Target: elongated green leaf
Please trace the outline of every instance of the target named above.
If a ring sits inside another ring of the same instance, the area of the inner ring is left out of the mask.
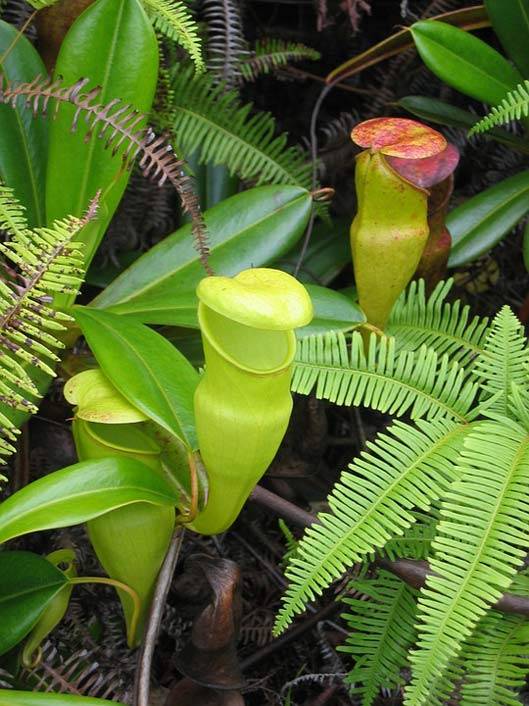
[[[503,99],[507,92],[515,88],[523,79],[520,73],[498,52],[481,40],[461,30],[441,22],[426,20],[413,24],[411,30],[414,41],[421,57],[430,70],[446,83],[464,94],[484,102],[495,105]]]
[[[0,623],[2,627],[0,631],[0,655],[8,651],[22,640],[31,630],[48,604],[67,582],[65,575],[47,560],[29,552],[20,551],[0,552]]]
[[[123,706],[122,704],[114,701],[111,702],[103,699],[50,693],[35,693],[16,691],[0,690],[0,706],[106,706]]]
[[[302,338],[316,334],[323,334],[333,331],[349,331],[357,325],[366,321],[366,317],[356,302],[339,292],[321,286],[309,284],[305,286],[310,295],[314,308],[314,317],[309,325],[296,330],[297,337]]]
[[[191,449],[197,449],[193,409],[193,395],[198,382],[198,374],[181,353],[162,336],[141,324],[107,312],[88,308],[75,307],[73,313],[104,373],[123,396],[151,419],[179,438]]]
[[[98,101],[105,103],[115,98],[131,104],[141,112],[148,112],[151,106],[157,79],[158,53],[156,38],[151,24],[138,0],[99,0],[82,13],[69,30],[61,46],[55,69],[55,76],[62,76],[65,85],[72,85],[84,76],[90,79],[90,87],[101,86],[102,90]],[[86,145],[84,139],[87,131],[80,117],[75,134],[70,131],[75,110],[74,106],[61,105],[56,120],[51,123],[46,199],[48,223],[67,214],[82,215],[99,188],[103,190],[102,203],[99,220],[84,230],[82,238],[87,245],[85,253],[86,263],[90,261],[125,188],[130,173],[124,172],[117,178],[122,168],[121,154],[126,145],[122,145],[118,155],[112,157],[112,151],[105,149],[105,140],[98,140],[95,134]]]
[[[348,60],[329,73],[326,79],[327,83],[342,80],[380,62],[406,50],[413,46],[413,42],[409,28],[404,28],[360,54]],[[471,30],[489,26],[490,22],[483,6],[480,5],[447,12],[436,16],[437,19],[464,29]]]
[[[417,117],[446,126],[461,128],[468,132],[476,123],[476,115],[470,112],[437,99],[418,95],[410,95],[399,100],[397,104]],[[487,132],[488,136],[499,142],[524,153],[529,153],[529,142],[501,128],[494,128]]]
[[[45,225],[45,181],[48,139],[48,127],[47,120],[41,119],[35,120],[30,111],[21,103],[14,109],[7,105],[0,105],[0,179],[14,190],[16,196],[26,209],[26,217],[31,228]],[[0,77],[7,81],[22,82],[29,82],[40,75],[45,75],[46,70],[42,61],[36,50],[25,36],[19,36],[16,29],[0,19],[0,57],[9,52],[0,63]]]
[[[527,50],[529,35],[529,0],[485,0],[485,7],[492,24],[493,28],[506,52],[513,61],[525,78],[529,77],[529,54]]]
[[[488,252],[529,210],[529,171],[525,171],[502,181],[468,200],[452,211],[445,221],[452,237],[452,247],[448,264],[451,267],[458,267]]]
[[[139,461],[133,459],[112,457],[78,463],[45,476],[17,491],[0,505],[0,543],[31,532],[79,524],[117,508],[136,502],[145,502],[157,505],[177,505],[178,498],[172,485]]]
[[[310,213],[311,196],[304,188],[289,186],[265,186],[249,190],[226,200],[206,212],[205,217],[210,237],[210,265],[217,275],[233,276],[245,268],[264,266],[288,251],[303,233]],[[196,314],[197,302],[195,289],[205,274],[198,255],[193,246],[189,225],[186,225],[151,249],[123,273],[93,301],[93,306],[121,314],[127,314],[142,322],[193,327],[198,328]]]

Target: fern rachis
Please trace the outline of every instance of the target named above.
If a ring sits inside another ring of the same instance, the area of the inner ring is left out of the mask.
[[[5,267],[5,275],[0,277],[0,369],[2,376],[0,383],[0,457],[12,454],[16,430],[13,420],[13,411],[36,412],[34,403],[39,394],[32,378],[34,369],[50,376],[54,375],[53,365],[58,359],[55,351],[63,346],[58,336],[71,317],[52,309],[51,302],[54,294],[61,291],[76,294],[84,273],[81,244],[76,239],[77,234],[96,213],[95,202],[89,209],[88,216],[82,219],[71,217],[54,223],[53,227],[29,230],[23,216],[23,211],[9,188],[0,185],[0,225],[12,238],[0,246],[0,251],[19,271]]]
[[[493,107],[490,113],[473,126],[469,132],[469,136],[484,132],[496,126],[503,125],[509,122],[529,117],[529,81],[525,80],[508,93],[498,106]]]
[[[465,379],[479,383],[480,391],[466,417],[477,421],[458,423],[457,418],[436,417],[433,407],[424,411],[424,417],[405,429],[429,435],[436,426],[440,433],[437,442],[430,438],[430,447],[438,443],[445,453],[428,455],[428,442],[421,446],[400,432],[391,440],[381,433],[370,446],[369,454],[355,460],[329,497],[331,516],[320,515],[321,525],[310,527],[298,544],[298,550],[286,571],[290,582],[276,625],[279,632],[310,601],[354,562],[372,560],[374,548],[384,556],[384,546],[401,557],[398,538],[411,533],[405,528],[427,513],[431,518],[421,552],[426,550],[432,572],[418,600],[418,640],[411,656],[412,680],[405,697],[406,706],[440,706],[452,695],[456,679],[460,706],[477,706],[486,680],[477,642],[481,625],[486,625],[491,605],[509,588],[529,549],[529,535],[524,518],[529,514],[529,353],[522,328],[508,308],[504,308],[489,326],[475,320],[468,329],[467,313],[445,304],[441,295],[433,305],[423,301],[418,308],[409,301],[401,308],[399,326],[405,333],[404,352],[417,356],[421,346],[414,343],[414,326],[418,340],[442,341],[450,358],[463,362]],[[320,392],[325,391],[324,368],[334,365],[336,377],[351,374],[360,377],[366,364],[359,356],[353,370],[349,353],[342,342],[338,355],[327,345],[311,342],[317,353],[312,360],[302,353],[307,370],[300,391],[308,393],[321,378]],[[510,664],[507,649],[499,637],[494,654],[503,654],[502,680],[486,706],[514,705],[509,679],[520,680],[520,669]],[[352,400],[376,407],[381,397],[370,393],[366,384]],[[368,688],[372,675],[365,671],[365,706],[372,705],[377,689]],[[398,377],[388,361],[379,371],[392,385]],[[331,399],[345,401],[339,384],[329,386]],[[441,329],[437,335],[432,326],[444,308]],[[514,660],[520,661],[522,633],[515,647]],[[352,674],[361,679],[362,660]],[[380,654],[389,656],[389,646],[380,645]],[[445,463],[443,478],[435,477]],[[376,370],[376,357],[371,357],[372,370]],[[437,425],[447,425],[444,436]],[[420,453],[429,467],[421,466]],[[399,350],[398,329],[395,350]]]
[[[461,650],[461,639],[469,636],[479,620],[509,586],[518,567],[522,565],[529,542],[529,537],[515,525],[529,510],[529,439],[525,431],[516,426],[489,421],[480,424],[466,438],[461,456],[462,470],[461,479],[452,486],[441,509],[441,521],[432,548],[434,553],[430,564],[435,576],[430,576],[419,600],[419,609],[422,619],[419,628],[418,650],[412,653],[413,677],[408,696],[408,705],[441,703],[445,695],[438,691],[437,685],[450,661]]]

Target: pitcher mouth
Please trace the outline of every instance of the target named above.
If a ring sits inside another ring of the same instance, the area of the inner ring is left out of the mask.
[[[259,329],[238,322],[214,311],[203,303],[199,301],[198,312],[198,318],[202,334],[207,338],[208,342],[222,358],[240,369],[256,375],[280,373],[291,364],[295,356],[296,344],[295,333],[291,330],[282,331],[276,330]]]

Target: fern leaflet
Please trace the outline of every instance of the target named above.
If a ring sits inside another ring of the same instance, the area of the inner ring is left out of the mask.
[[[520,706],[521,702],[515,696],[514,689],[524,685],[529,667],[529,630],[526,617],[522,616],[502,614],[491,610],[480,622],[476,629],[463,648],[461,657],[462,667],[465,677],[461,687],[461,697],[460,706]]]
[[[427,560],[430,555],[430,548],[435,536],[438,519],[416,513],[412,513],[417,517],[415,523],[401,536],[391,539],[377,554],[387,557],[390,561],[400,558],[405,558],[417,560]],[[371,558],[375,561],[375,555]]]
[[[395,305],[390,317],[386,331],[388,335],[395,336],[399,348],[415,350],[424,345],[434,348],[439,356],[446,354],[452,359],[464,365],[482,352],[489,321],[476,316],[470,319],[469,306],[460,307],[462,303],[458,300],[452,304],[445,302],[453,283],[451,279],[438,284],[428,299],[426,299],[424,281],[412,282],[407,292],[403,293]]]
[[[38,77],[29,83],[13,84],[0,75],[0,104],[16,107],[19,99],[23,99],[26,106],[31,108],[34,116],[46,115],[50,101],[55,104],[55,112],[61,103],[70,103],[76,108],[72,121],[71,130],[76,131],[81,115],[88,124],[85,141],[95,138],[106,139],[104,148],[112,150],[112,155],[119,153],[126,168],[131,168],[134,161],[138,156],[138,165],[145,177],[156,181],[160,187],[168,180],[178,192],[184,209],[192,219],[195,242],[206,271],[211,272],[208,263],[208,252],[206,227],[200,209],[198,198],[194,191],[190,180],[183,170],[183,161],[176,158],[171,147],[166,141],[164,136],[157,137],[150,127],[144,125],[145,115],[115,98],[105,105],[96,101],[101,91],[100,86],[83,93],[89,79],[82,79],[72,86],[63,86],[60,79],[53,81],[49,78]]]
[[[529,364],[529,353],[522,325],[509,308],[505,306],[493,320],[491,327],[484,346],[484,355],[478,357],[472,371],[473,376],[480,381],[481,389],[480,400],[486,400],[496,395],[495,401],[487,407],[486,414],[497,414],[509,416],[513,383],[522,390],[528,390],[527,368]]]
[[[511,121],[518,120],[529,115],[529,81],[525,80],[516,86],[513,90],[508,92],[506,96],[499,105],[492,108],[491,112],[474,125],[468,133],[469,137],[478,133],[482,133],[496,126],[503,125]]]
[[[198,26],[184,3],[179,0],[141,0],[147,11],[155,28],[180,45],[189,53],[197,72],[201,72],[205,69],[201,48],[201,44],[198,34]]]
[[[186,155],[199,150],[200,161],[226,165],[230,172],[246,180],[252,180],[257,185],[272,183],[298,185],[311,189],[311,167],[302,151],[287,145],[287,135],[274,136],[276,124],[270,115],[262,113],[250,115],[252,105],[241,105],[236,91],[224,92],[222,84],[215,86],[212,78],[206,75],[194,78],[189,69],[179,69],[174,79],[175,109],[174,131],[178,134],[179,146]]]
[[[348,350],[345,336],[341,333],[331,332],[324,337],[320,335],[302,339],[298,344],[292,387],[292,391],[308,395],[315,389],[316,396],[341,405],[361,405],[400,416],[408,411],[413,420],[425,416],[449,416],[465,422],[476,393],[476,386],[472,383],[465,384],[465,371],[455,363],[450,365],[445,355],[438,361],[436,352],[423,346],[417,353],[405,350],[396,355],[394,338],[382,337],[380,341],[372,334],[367,355],[363,338],[360,333],[354,332],[351,337],[351,351]]]
[[[241,78],[242,64],[248,57],[247,43],[244,37],[241,16],[241,4],[236,0],[204,0],[203,7],[204,18],[207,24],[208,38],[207,44],[208,70],[212,73],[215,83],[220,82],[227,88],[233,88]]]
[[[392,537],[400,535],[417,520],[412,511],[418,508],[426,511],[456,477],[455,461],[464,436],[470,427],[445,419],[430,422],[418,420],[416,428],[398,421],[386,432],[369,445],[369,452],[361,454],[342,475],[328,499],[332,513],[319,514],[321,525],[314,525],[307,529],[298,546],[298,552],[291,561],[286,573],[289,583],[276,624],[275,633],[279,633],[288,625],[295,614],[303,611],[306,603],[317,595],[351,565],[374,550],[384,546]]]
[[[57,337],[71,317],[50,308],[51,297],[59,291],[76,294],[84,273],[81,244],[75,240],[79,231],[95,214],[95,204],[92,205],[86,218],[80,219],[71,217],[54,223],[53,228],[38,228],[31,231],[24,226],[21,209],[11,190],[4,186],[0,190],[0,222],[3,228],[12,224],[6,231],[13,236],[10,241],[0,244],[0,251],[18,270],[4,265],[5,274],[0,280],[0,368],[2,375],[0,382],[0,457],[11,454],[17,431],[12,420],[13,412],[36,412],[34,401],[38,396],[38,391],[32,379],[31,369],[38,369],[49,376],[54,375],[52,364],[58,360],[55,350],[63,346]]]
[[[350,693],[361,695],[361,706],[372,706],[379,694],[380,688],[392,688],[403,683],[399,673],[407,662],[407,651],[413,643],[415,635],[416,605],[415,599],[417,592],[398,578],[383,570],[378,573],[377,580],[352,581],[350,585],[356,592],[370,599],[344,598],[343,602],[350,612],[343,615],[350,631],[345,645],[339,649],[354,656],[355,665],[349,673],[346,681],[354,686]]]
[[[276,69],[293,61],[312,60],[318,60],[320,56],[319,52],[302,44],[276,39],[265,38],[255,44],[253,53],[251,57],[241,64],[241,68],[242,78],[246,81],[254,81],[259,74],[267,74]]]
[[[463,640],[469,637],[479,621],[509,586],[517,569],[523,562],[529,541],[520,521],[529,511],[529,439],[525,431],[513,422],[482,421],[466,436],[459,461],[460,480],[453,483],[441,508],[441,521],[432,548],[435,553],[430,565],[434,574],[429,576],[419,599],[419,616],[421,620],[417,650],[411,654],[413,669],[412,682],[407,692],[406,706],[440,706],[449,693],[450,684],[445,672],[461,649]]]

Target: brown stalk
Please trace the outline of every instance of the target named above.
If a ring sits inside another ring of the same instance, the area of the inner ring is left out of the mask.
[[[258,485],[254,489],[250,495],[250,499],[270,510],[280,517],[285,518],[297,526],[306,528],[312,524],[321,524],[318,517],[298,507],[294,504],[282,498]],[[432,574],[427,562],[404,559],[399,559],[392,561],[381,558],[375,562],[383,568],[393,573],[414,588],[421,588],[425,583],[427,576]],[[529,598],[508,593],[504,593],[502,597],[491,607],[496,610],[503,612],[529,615]]]
[[[81,115],[88,126],[85,143],[94,137],[106,140],[104,146],[115,155],[123,148],[122,157],[125,168],[130,169],[136,158],[144,176],[162,186],[167,180],[171,183],[179,195],[185,212],[189,213],[193,223],[192,228],[200,258],[208,274],[212,274],[208,261],[207,229],[201,212],[198,197],[195,192],[190,178],[183,169],[185,161],[177,159],[165,135],[157,136],[149,126],[142,125],[147,115],[116,98],[105,104],[96,101],[102,89],[98,87],[83,91],[90,79],[82,78],[72,86],[63,86],[61,79],[54,80],[38,76],[30,82],[17,84],[6,82],[4,77],[0,77],[0,103],[16,108],[19,97],[23,99],[25,107],[31,109],[34,116],[46,117],[50,101],[54,104],[52,116],[56,117],[59,106],[66,103],[75,106],[70,132],[76,132]]]

